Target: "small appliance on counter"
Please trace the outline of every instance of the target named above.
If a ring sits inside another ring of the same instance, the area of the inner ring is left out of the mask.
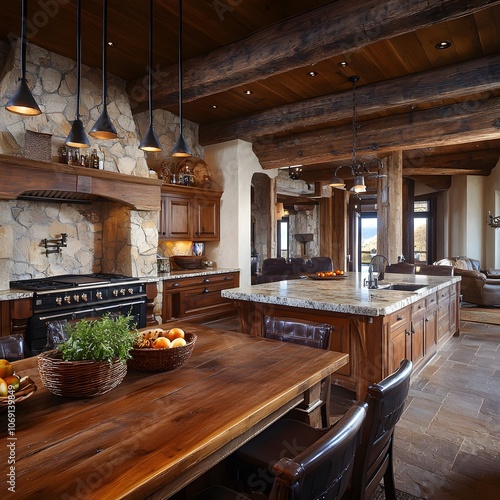
[[[171,269],[170,262],[170,257],[163,257],[159,255],[157,257],[157,272],[160,273],[170,273]]]

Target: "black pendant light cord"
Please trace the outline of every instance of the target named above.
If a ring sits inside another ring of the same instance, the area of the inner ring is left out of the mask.
[[[103,89],[103,109],[105,109],[107,105],[107,51],[107,0],[103,0],[103,31],[102,44],[103,48],[102,59],[102,68],[103,73],[102,77]]]
[[[27,43],[26,38],[26,29],[28,13],[28,0],[22,0],[22,12],[21,35],[21,53],[20,57],[21,71],[21,76],[20,80],[26,81],[26,47]]]
[[[356,99],[356,83],[360,77],[356,76],[349,77],[349,79],[353,84],[353,91],[352,95],[353,101],[353,111],[352,132],[353,138],[352,159],[352,163],[353,175],[357,166],[356,163],[356,151],[357,143],[356,145],[357,137],[357,122]]]
[[[182,79],[182,0],[179,0],[179,21],[178,36],[179,40],[178,41],[178,54],[179,76],[179,110],[180,132],[181,137],[183,133],[182,105],[183,98],[182,95],[183,82]]]
[[[80,100],[81,78],[81,0],[77,0],[77,35],[77,55],[76,53],[77,61],[77,83],[76,94],[77,98],[76,107],[76,120],[80,120]]]
[[[153,64],[153,0],[150,0],[149,25],[149,86],[148,90],[149,104],[149,111],[150,125],[154,124],[153,123],[153,109],[152,104],[153,84],[152,80]]]

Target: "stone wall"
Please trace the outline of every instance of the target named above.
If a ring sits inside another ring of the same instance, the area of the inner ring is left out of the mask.
[[[66,273],[119,272],[136,276],[156,276],[157,228],[157,212],[137,212],[112,203],[94,203],[90,206],[71,203],[26,201],[10,201],[0,201],[0,235],[7,248],[0,254],[0,288],[7,288],[9,280]],[[53,161],[58,161],[59,150],[69,132],[76,108],[76,62],[30,44],[27,45],[27,74],[29,86],[42,111],[41,115],[34,117],[22,117],[7,111],[4,106],[15,90],[20,73],[19,61],[20,44],[17,40],[10,46],[0,42],[0,153],[21,156],[24,152],[26,130],[50,134]],[[118,133],[118,139],[100,142],[89,136],[92,148],[105,158],[104,170],[144,177],[149,175],[149,163],[156,164],[168,156],[178,133],[179,117],[165,111],[155,112],[155,124],[164,148],[164,152],[146,155],[138,147],[149,118],[147,112],[133,116],[125,89],[125,82],[108,74],[108,112]],[[86,130],[90,130],[102,109],[102,79],[100,70],[82,65],[80,114]],[[68,233],[68,247],[62,249],[60,253],[47,256],[40,245],[44,238],[58,238],[62,232]],[[185,120],[184,131],[187,142],[200,157],[204,153],[198,143],[198,126]]]

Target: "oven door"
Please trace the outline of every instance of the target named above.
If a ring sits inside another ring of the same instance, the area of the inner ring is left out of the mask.
[[[133,317],[132,323],[135,323],[135,328],[142,328],[146,326],[146,306],[145,297],[141,300],[135,300],[124,302],[120,302],[103,306],[98,306],[94,308],[95,316],[101,316],[108,312],[112,314],[114,313],[126,316],[129,315]]]
[[[56,313],[48,312],[44,314],[35,314],[30,321],[32,322],[32,328],[28,329],[27,345],[32,356],[40,353],[46,349],[47,341],[47,323],[51,322],[87,318],[95,316],[94,308],[88,308],[76,310],[71,310]]]

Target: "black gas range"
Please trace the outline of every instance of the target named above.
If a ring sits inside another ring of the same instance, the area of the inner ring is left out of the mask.
[[[99,317],[107,313],[115,313],[133,316],[137,329],[146,326],[146,281],[133,277],[117,274],[95,273],[80,275],[62,275],[50,277],[11,281],[10,288],[33,291],[33,314],[28,323],[26,339],[27,355],[34,355],[44,351],[46,344],[47,323],[89,317]]]

